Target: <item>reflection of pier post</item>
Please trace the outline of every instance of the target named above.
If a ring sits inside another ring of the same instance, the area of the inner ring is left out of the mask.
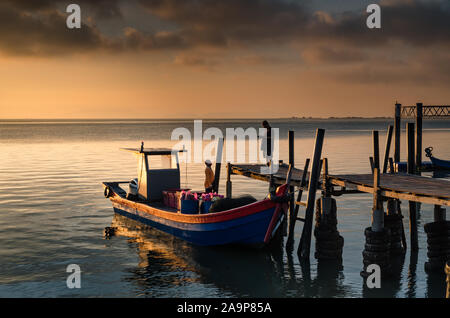
[[[407,154],[408,152],[407,159],[408,157],[407,166],[407,170],[408,174],[415,174],[416,170],[415,164],[414,129],[414,123],[407,123]],[[411,250],[416,251],[419,249],[418,245],[417,220],[417,211],[416,202],[412,201],[409,201],[409,207],[410,229]]]

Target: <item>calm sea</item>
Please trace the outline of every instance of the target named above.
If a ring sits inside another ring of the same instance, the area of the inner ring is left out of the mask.
[[[0,297],[373,297],[444,297],[445,281],[443,275],[429,275],[423,270],[426,257],[426,237],[422,227],[433,219],[432,205],[422,205],[419,220],[420,252],[416,255],[407,254],[397,262],[397,274],[375,293],[364,287],[360,272],[363,266],[361,253],[364,247],[364,228],[370,226],[371,196],[362,194],[337,197],[338,228],[345,241],[342,267],[318,263],[311,252],[310,266],[301,266],[296,254],[289,255],[281,248],[260,251],[241,248],[200,248],[114,215],[110,202],[103,197],[102,181],[129,180],[136,177],[136,159],[128,153],[120,151],[119,147],[138,147],[142,139],[148,147],[170,146],[171,130],[180,127],[193,128],[193,120],[94,120],[28,121],[0,121]],[[383,150],[386,130],[391,121],[386,119],[318,120],[299,119],[295,120],[271,120],[272,126],[280,128],[280,159],[287,161],[287,130],[295,130],[295,157],[297,166],[303,166],[305,159],[312,155],[315,128],[326,128],[324,154],[329,160],[330,173],[368,173],[371,150],[371,129],[380,130],[380,143]],[[450,121],[424,121],[423,147],[433,146],[435,156],[450,159]],[[260,199],[266,194],[268,184],[232,175],[234,195],[249,193]],[[182,185],[201,190],[203,183],[203,166],[199,164],[182,165]],[[206,120],[202,128],[260,127],[260,120]],[[78,263],[81,271],[81,289],[69,289],[66,285],[66,266]],[[106,226],[118,226],[118,234],[109,239],[104,238],[103,231]],[[297,224],[295,251],[303,224]],[[401,156],[405,159],[405,136],[403,131]],[[226,173],[223,169],[220,188],[223,192]],[[403,212],[407,215],[407,202],[403,202]],[[408,221],[405,217],[404,224],[408,235]]]

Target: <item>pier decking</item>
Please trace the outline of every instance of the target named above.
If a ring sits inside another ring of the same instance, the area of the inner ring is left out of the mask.
[[[429,204],[450,206],[450,182],[445,180],[437,179],[433,179],[416,175],[398,174],[381,174],[379,188],[380,194],[384,197],[424,203]],[[350,190],[353,194],[356,190],[362,193],[368,193],[373,194],[374,190],[373,183],[374,179],[372,174],[347,174],[343,175],[327,175],[328,182],[333,186],[332,195],[343,194]],[[270,175],[261,172],[262,165],[254,164],[231,164],[231,173],[244,176],[261,181],[270,181]],[[277,173],[273,175],[274,183],[283,183],[288,169],[287,165],[284,164],[279,166]],[[294,168],[293,170],[290,185],[299,187],[304,170]],[[340,190],[333,187],[342,187]],[[322,176],[319,180],[324,180]],[[307,188],[306,184],[303,188]]]

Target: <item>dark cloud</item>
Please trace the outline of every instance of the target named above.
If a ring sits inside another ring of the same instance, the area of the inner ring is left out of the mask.
[[[298,2],[291,2],[276,0],[229,0],[225,1],[203,0],[188,0],[184,1],[170,0],[142,0],[138,2],[152,14],[172,22],[183,30],[183,34],[191,41],[198,44],[207,44],[215,46],[226,46],[235,42],[246,43],[251,43],[259,41],[282,42],[288,41],[303,33],[311,17],[307,10]]]
[[[96,49],[103,46],[105,42],[100,33],[94,28],[84,24],[81,29],[69,30],[66,26],[66,17],[56,11],[51,10],[35,15],[12,8],[10,6],[0,5],[0,48],[5,54],[28,55],[55,55],[71,53]]]
[[[4,0],[0,5],[0,50],[9,54],[59,54],[73,52],[87,52],[99,50],[118,51],[184,50],[209,46],[224,50],[230,48],[246,48],[258,54],[258,49],[277,49],[293,43],[299,44],[305,50],[302,54],[306,61],[334,63],[360,62],[368,56],[359,49],[388,50],[394,41],[415,49],[428,46],[449,48],[450,44],[450,10],[445,1],[395,0],[382,0],[382,30],[371,30],[366,27],[367,12],[347,12],[335,14],[324,12],[314,12],[300,1],[270,0],[137,0],[138,6],[136,10],[144,10],[149,16],[165,22],[145,30],[135,21],[128,21],[128,26],[119,34],[107,35],[101,32],[100,18],[123,19],[120,0],[77,1],[82,7],[87,7],[94,12],[94,21],[88,19],[81,30],[66,30],[65,25],[65,13],[60,10],[68,3],[62,0]]]
[[[35,11],[50,10],[54,10],[60,7],[65,7],[70,4],[74,3],[78,4],[83,7],[87,7],[93,11],[95,18],[102,19],[122,18],[122,13],[120,9],[118,0],[79,0],[75,1],[59,0],[3,0],[3,2],[9,4],[9,5],[22,10]]]

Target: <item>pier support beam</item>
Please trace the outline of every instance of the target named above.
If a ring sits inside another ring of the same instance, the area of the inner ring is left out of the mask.
[[[428,272],[437,272],[442,273],[446,261],[450,259],[450,221],[442,220],[444,212],[442,210],[439,206],[435,206],[435,218],[440,219],[441,220],[425,224],[424,227],[425,233],[427,234],[428,252],[427,251],[428,260],[425,264],[425,270]]]
[[[396,105],[395,103],[394,126],[394,163],[400,162],[400,149],[401,129],[401,109],[402,105],[398,103]]]
[[[376,264],[380,267],[382,275],[388,275],[391,270],[389,247],[390,249],[389,241],[390,243],[389,233],[384,226],[384,214],[382,200],[379,192],[380,168],[374,168],[373,198],[372,222],[371,227],[366,228],[364,233],[366,238],[365,247],[363,253],[363,260],[364,268],[361,274],[363,277],[367,277],[367,265]]]
[[[393,127],[391,124],[388,128],[388,130],[386,140],[384,157],[383,161],[383,165],[382,174],[387,173],[387,169],[388,165],[390,151],[392,138],[393,131]]]
[[[423,104],[421,103],[417,103],[416,106],[416,131],[415,135],[416,147],[416,157],[415,161],[416,167],[419,170],[422,166],[422,122],[423,114]],[[417,173],[420,174],[420,169]]]
[[[315,258],[319,260],[333,260],[342,261],[342,254],[344,242],[344,238],[339,233],[337,229],[337,214],[336,199],[329,197],[323,197],[318,199],[316,205],[316,222],[314,232],[316,239],[316,247]]]
[[[232,196],[232,190],[231,173],[231,163],[228,162],[227,165],[227,173],[226,190],[226,198],[231,198]]]
[[[296,223],[295,222],[292,218],[294,214],[295,204],[294,196],[292,195],[290,199],[289,206],[288,217],[284,218],[287,220],[283,225],[284,225],[283,230],[284,236],[287,236],[288,232],[288,227],[289,229],[292,222]],[[295,156],[294,135],[294,131],[289,130],[288,134],[289,148],[289,164],[292,168],[293,170],[295,167],[295,159],[294,161]],[[295,189],[292,185],[289,188],[289,193],[294,193]]]
[[[313,154],[312,166],[309,181],[308,190],[307,205],[305,215],[305,221],[298,250],[299,257],[303,259],[309,259],[310,254],[310,250],[312,230],[312,226],[314,215],[315,196],[316,196],[317,187],[320,175],[320,158],[321,158],[323,142],[325,133],[325,129],[317,129],[316,133],[315,144]]]

